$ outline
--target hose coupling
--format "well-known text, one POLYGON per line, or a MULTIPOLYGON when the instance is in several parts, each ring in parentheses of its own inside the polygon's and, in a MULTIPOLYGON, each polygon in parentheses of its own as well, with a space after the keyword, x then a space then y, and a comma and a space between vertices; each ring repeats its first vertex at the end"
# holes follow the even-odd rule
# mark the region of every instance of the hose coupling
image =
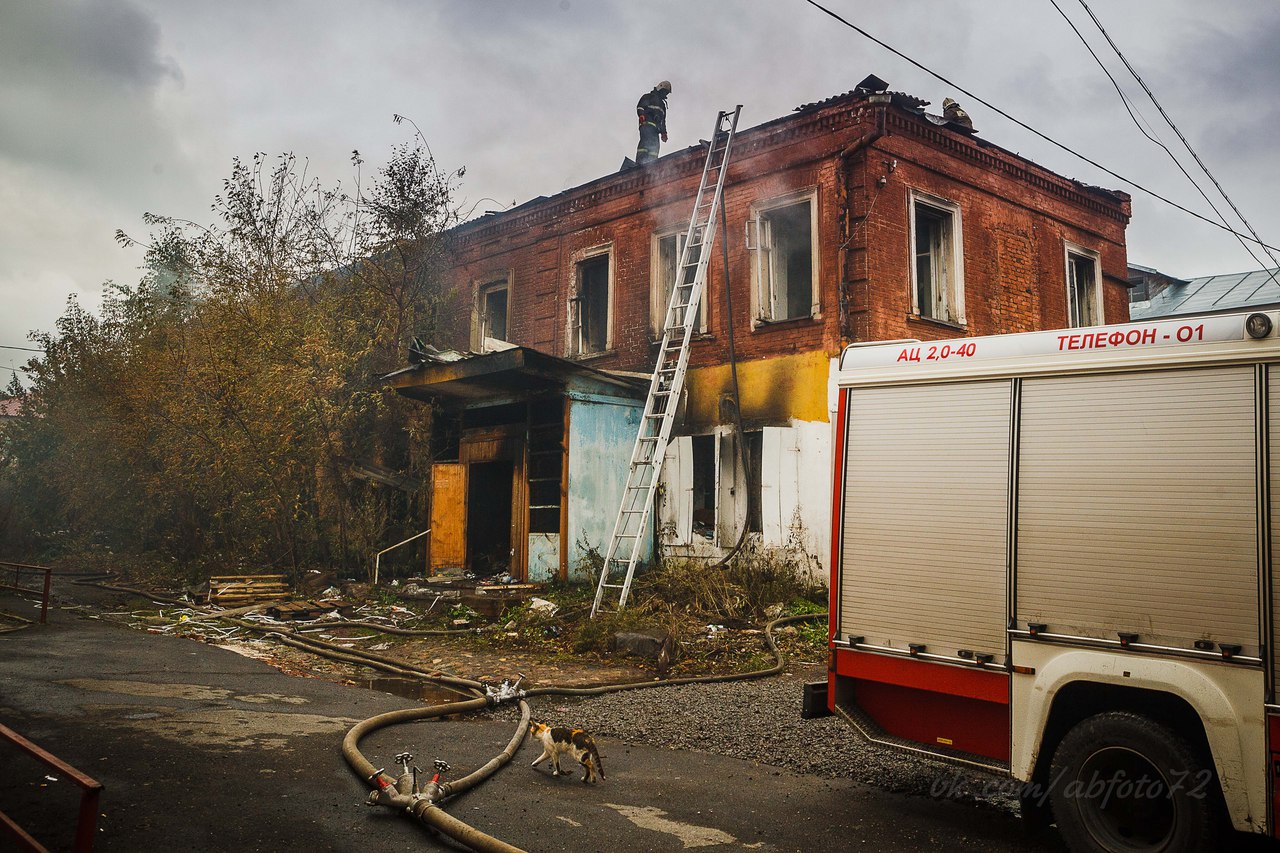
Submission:
POLYGON ((500 685, 485 684, 486 698, 490 705, 496 706, 505 702, 522 699, 526 696, 526 691, 522 690, 519 686, 523 679, 523 674, 519 674, 518 678, 513 682, 509 679, 504 679, 500 685))

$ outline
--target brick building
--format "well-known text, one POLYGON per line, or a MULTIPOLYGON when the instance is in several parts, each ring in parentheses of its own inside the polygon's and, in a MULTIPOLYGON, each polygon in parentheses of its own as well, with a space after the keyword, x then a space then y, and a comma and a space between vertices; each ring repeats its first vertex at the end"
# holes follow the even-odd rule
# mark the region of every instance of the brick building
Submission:
MULTIPOLYGON (((692 345, 683 419, 664 464, 658 530, 664 553, 712 553, 735 542, 744 525, 767 547, 788 547, 824 574, 829 550, 831 375, 834 357, 850 342, 905 338, 928 340, 1118 322, 1128 319, 1125 230, 1130 213, 1129 196, 1066 179, 977 136, 963 112, 930 115, 925 102, 869 77, 856 88, 737 134, 724 191, 729 294, 718 244, 710 267, 699 328, 692 345), (740 408, 753 476, 738 462, 728 359, 730 314, 740 383, 740 408)), ((457 363, 417 365, 392 380, 402 394, 444 402, 458 416, 460 464, 468 430, 490 429, 506 417, 512 440, 513 539, 509 569, 517 576, 570 576, 588 546, 602 547, 609 535, 644 388, 635 379, 651 371, 665 306, 706 154, 701 144, 456 228, 451 341, 437 342, 476 354, 510 345, 548 357, 542 379, 525 389, 497 374, 504 353, 477 354, 457 363), (570 385, 588 375, 618 383, 592 404, 616 407, 610 440, 594 443, 592 459, 575 458, 570 385), (534 500, 520 494, 537 488, 528 474, 533 399, 560 418, 559 495, 534 500), (572 524, 574 499, 604 508, 587 525, 572 524), (537 529, 547 561, 534 561, 524 539, 537 529), (455 385, 459 370, 469 371, 471 386, 455 385), (594 478, 586 495, 574 487, 594 478), (593 478, 574 474, 590 466, 593 478)), ((467 525, 433 512, 433 524, 467 525)), ((457 494, 441 495, 436 504, 456 502, 457 494)))

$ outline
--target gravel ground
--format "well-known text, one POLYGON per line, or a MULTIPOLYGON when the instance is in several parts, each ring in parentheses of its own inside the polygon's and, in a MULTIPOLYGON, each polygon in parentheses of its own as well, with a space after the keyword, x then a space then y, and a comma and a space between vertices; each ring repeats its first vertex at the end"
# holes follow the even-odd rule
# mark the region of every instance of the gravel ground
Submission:
MULTIPOLYGON (((770 678, 723 683, 686 685, 620 692, 592 698, 540 697, 531 700, 534 718, 586 730, 597 737, 647 745, 720 754, 804 774, 854 779, 864 784, 896 792, 957 799, 1007 811, 1017 811, 1017 799, 1008 793, 1011 781, 960 769, 865 742, 846 721, 836 716, 807 720, 801 717, 802 683, 826 677, 824 669, 806 672, 797 671, 770 678)), ((514 705, 494 712, 495 719, 518 720, 514 705)), ((607 748, 602 749, 602 761, 607 771, 609 760, 607 748)))

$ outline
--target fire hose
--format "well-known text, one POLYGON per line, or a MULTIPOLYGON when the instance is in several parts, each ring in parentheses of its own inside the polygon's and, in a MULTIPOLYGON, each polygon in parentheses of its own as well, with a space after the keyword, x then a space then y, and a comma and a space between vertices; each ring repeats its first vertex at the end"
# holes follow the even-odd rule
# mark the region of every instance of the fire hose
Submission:
MULTIPOLYGON (((361 721, 348 731, 341 744, 342 755, 357 777, 372 787, 367 803, 392 808, 474 850, 484 853, 522 853, 521 849, 496 838, 446 813, 438 804, 489 779, 515 756, 527 733, 531 710, 526 699, 541 696, 598 696, 621 691, 686 685, 730 682, 767 677, 782 672, 786 662, 773 637, 774 630, 787 624, 826 617, 827 613, 805 614, 777 618, 764 625, 765 642, 776 661, 773 666, 748 672, 580 687, 545 686, 526 690, 506 681, 497 685, 423 669, 386 656, 341 646, 301 634, 293 630, 229 617, 230 611, 210 615, 321 657, 434 683, 470 697, 458 702, 386 712, 361 721), (450 782, 439 781, 448 764, 437 761, 435 776, 421 789, 417 782, 417 768, 410 769, 411 756, 402 753, 403 773, 394 778, 370 762, 358 749, 361 738, 384 727, 449 715, 471 713, 511 701, 517 702, 521 719, 505 749, 468 775, 450 782)), ((410 629, 387 630, 387 626, 350 620, 327 620, 326 624, 353 625, 391 633, 410 633, 410 629)), ((97 583, 103 587, 178 603, 189 603, 130 587, 97 583)), ((439 635, 475 633, 473 629, 411 632, 416 635, 439 635)))

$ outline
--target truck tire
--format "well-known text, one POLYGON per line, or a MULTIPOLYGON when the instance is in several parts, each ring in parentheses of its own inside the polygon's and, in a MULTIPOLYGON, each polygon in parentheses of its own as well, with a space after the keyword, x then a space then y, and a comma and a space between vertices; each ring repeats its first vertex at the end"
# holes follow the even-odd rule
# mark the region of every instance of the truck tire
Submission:
POLYGON ((1064 736, 1054 753, 1050 775, 1050 800, 1055 821, 1069 849, 1075 853, 1181 853, 1214 850, 1218 821, 1216 775, 1185 739, 1168 726, 1140 714, 1118 711, 1099 714, 1081 721, 1064 736))

